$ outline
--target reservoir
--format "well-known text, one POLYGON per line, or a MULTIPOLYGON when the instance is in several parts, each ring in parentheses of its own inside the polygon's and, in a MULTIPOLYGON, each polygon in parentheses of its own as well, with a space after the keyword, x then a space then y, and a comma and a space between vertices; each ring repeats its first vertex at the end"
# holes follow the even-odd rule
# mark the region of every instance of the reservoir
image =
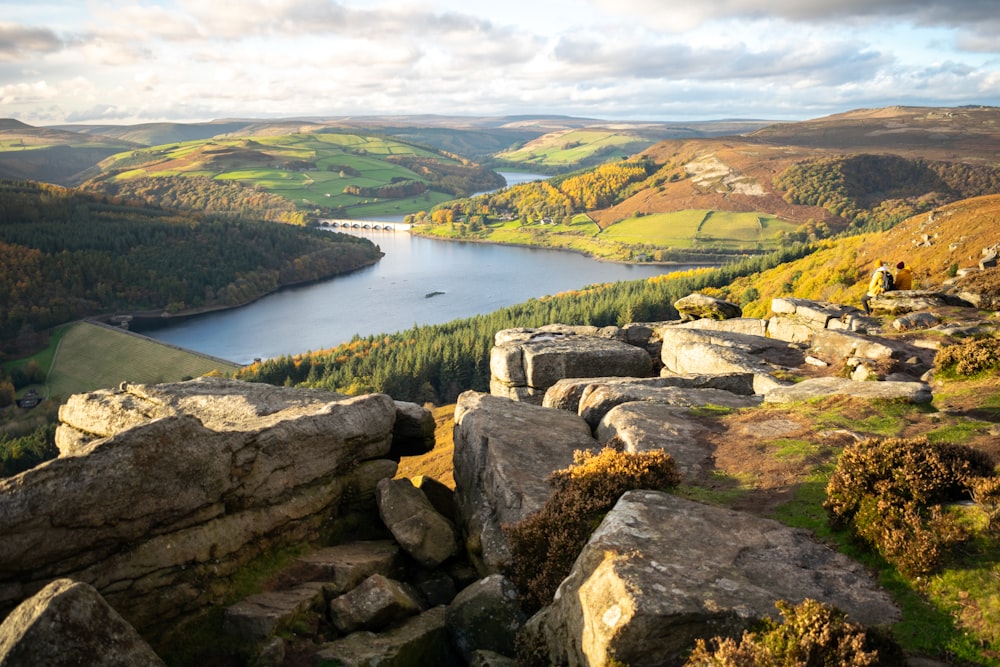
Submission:
POLYGON ((417 325, 438 324, 486 313, 532 299, 600 283, 639 279, 688 268, 681 266, 629 265, 598 261, 573 252, 466 242, 445 241, 412 236, 405 231, 351 230, 352 234, 370 238, 386 255, 374 265, 318 283, 281 290, 244 307, 202 315, 157 328, 138 331, 152 338, 241 364, 255 360, 331 348, 354 337, 402 331, 417 325))

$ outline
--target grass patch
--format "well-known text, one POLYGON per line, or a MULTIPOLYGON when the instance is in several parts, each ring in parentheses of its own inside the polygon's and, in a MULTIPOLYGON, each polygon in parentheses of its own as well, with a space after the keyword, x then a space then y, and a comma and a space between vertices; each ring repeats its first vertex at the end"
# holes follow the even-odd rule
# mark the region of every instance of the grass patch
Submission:
POLYGON ((225 374, 234 372, 240 366, 157 342, 151 339, 87 322, 80 322, 69 326, 49 345, 53 350, 47 381, 49 396, 63 396, 116 386, 124 381, 144 384, 179 381, 215 372, 225 374))

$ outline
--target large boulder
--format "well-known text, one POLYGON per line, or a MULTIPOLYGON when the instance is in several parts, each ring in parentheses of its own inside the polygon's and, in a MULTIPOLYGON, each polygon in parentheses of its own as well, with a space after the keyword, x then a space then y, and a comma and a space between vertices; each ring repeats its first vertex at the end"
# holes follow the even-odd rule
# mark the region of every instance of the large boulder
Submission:
POLYGON ((623 496, 593 534, 550 604, 530 624, 543 635, 551 664, 604 666, 612 662, 636 666, 680 665, 695 639, 722 635, 736 637, 756 619, 779 616, 774 602, 783 599, 797 604, 808 597, 840 608, 854 621, 868 625, 890 624, 900 617, 889 595, 879 589, 864 568, 849 558, 813 541, 807 531, 792 529, 773 521, 652 491, 630 491, 623 496))
POLYGON ((467 662, 471 662, 473 654, 478 650, 485 650, 513 658, 516 653, 516 635, 527 619, 521 607, 518 592, 513 583, 500 574, 494 574, 472 584, 461 591, 447 609, 446 621, 456 646, 467 662))
POLYGON ((18 606, 0 625, 0 665, 7 667, 76 667, 83 665, 98 667, 161 667, 165 664, 134 629, 89 584, 58 578, 18 606))
POLYGON ((683 320, 694 320, 703 319, 722 320, 742 317, 742 308, 737 304, 699 293, 694 293, 676 300, 673 305, 683 320))
POLYGON ((329 604, 330 620, 339 632, 346 634, 360 629, 367 630, 377 630, 423 612, 417 598, 407 586, 397 581, 375 573, 363 581, 360 585, 344 594, 333 599, 329 604))
POLYGON ((675 327, 663 327, 660 331, 663 341, 661 356, 665 371, 675 374, 719 374, 748 373, 758 376, 769 376, 778 367, 795 367, 802 364, 804 356, 801 351, 786 342, 765 337, 724 331, 716 331, 675 327))
POLYGON ((616 438, 628 452, 633 453, 662 449, 673 458, 678 470, 687 482, 706 478, 714 468, 713 449, 704 442, 712 430, 710 422, 692 413, 689 408, 659 403, 643 402, 631 402, 614 407, 602 418, 595 431, 596 438, 603 443, 616 438))
POLYGON ((491 393, 500 396, 540 404, 547 389, 561 379, 571 377, 627 376, 642 377, 650 375, 653 361, 644 349, 609 338, 551 331, 521 332, 517 335, 497 336, 498 343, 492 348, 490 360, 491 378, 491 393))
POLYGON ((389 452, 397 409, 391 397, 381 394, 347 398, 324 392, 205 378, 189 382, 148 386, 136 385, 71 397, 61 411, 62 427, 85 434, 76 450, 0 483, 0 612, 4 612, 60 575, 92 584, 138 630, 217 603, 223 591, 211 582, 224 580, 263 549, 318 539, 336 527, 335 520, 362 499, 372 513, 375 482, 395 473, 396 463, 381 458, 389 452))
POLYGON ((516 523, 543 506, 553 490, 547 479, 551 473, 569 466, 573 461, 574 451, 599 449, 588 424, 575 413, 546 408, 491 395, 468 391, 459 396, 455 412, 454 447, 454 478, 463 534, 467 537, 467 548, 484 575, 500 572, 511 556, 502 525, 516 523))
POLYGON ((377 483, 376 495, 380 517, 401 547, 423 566, 430 568, 436 567, 458 552, 458 535, 452 522, 435 509, 423 491, 413 486, 409 479, 383 479, 377 483))

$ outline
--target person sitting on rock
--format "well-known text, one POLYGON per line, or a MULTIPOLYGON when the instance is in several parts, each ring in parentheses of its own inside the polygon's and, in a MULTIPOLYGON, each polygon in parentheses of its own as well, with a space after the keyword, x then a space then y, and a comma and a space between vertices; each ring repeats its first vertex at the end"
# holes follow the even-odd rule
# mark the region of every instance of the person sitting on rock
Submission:
POLYGON ((905 266, 904 262, 900 261, 896 266, 897 270, 894 277, 894 289, 899 290, 908 290, 912 289, 912 270, 905 266))
POLYGON ((877 260, 876 264, 876 268, 871 277, 866 294, 861 299, 862 305, 866 313, 870 315, 872 311, 869 303, 871 299, 878 296, 886 291, 893 289, 893 278, 886 263, 881 260, 877 260))

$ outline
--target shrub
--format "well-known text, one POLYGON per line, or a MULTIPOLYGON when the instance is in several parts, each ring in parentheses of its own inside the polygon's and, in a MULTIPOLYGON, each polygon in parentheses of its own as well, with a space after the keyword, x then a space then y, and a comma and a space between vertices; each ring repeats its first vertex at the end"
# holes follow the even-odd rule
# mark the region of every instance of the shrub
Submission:
POLYGON ((942 503, 967 497, 976 477, 993 477, 993 467, 988 455, 963 445, 929 442, 925 439, 890 438, 883 440, 870 438, 845 448, 827 487, 827 498, 824 504, 833 527, 849 529, 908 577, 933 571, 952 547, 965 539, 966 535, 953 518, 942 510, 942 503))
POLYGON ((967 339, 958 344, 942 347, 935 356, 935 365, 941 374, 947 377, 966 377, 996 373, 1000 368, 1000 339, 985 337, 967 339))
POLYGON ((634 489, 662 489, 679 484, 680 478, 673 459, 662 450, 628 454, 615 448, 616 442, 611 441, 599 453, 575 451, 574 462, 569 468, 555 472, 548 479, 556 488, 543 507, 520 522, 502 527, 510 543, 511 559, 506 575, 518 586, 525 609, 536 610, 551 600, 559 584, 569 573, 575 559, 603 517, 626 491, 634 489))
POLYGON ((899 645, 880 633, 849 621, 844 613, 814 600, 807 599, 795 606, 783 601, 775 602, 785 620, 780 624, 768 618, 763 629, 757 632, 745 632, 739 642, 729 638, 711 640, 717 647, 711 652, 706 641, 700 639, 684 667, 824 667, 830 665, 849 667, 887 667, 906 663, 899 645))

